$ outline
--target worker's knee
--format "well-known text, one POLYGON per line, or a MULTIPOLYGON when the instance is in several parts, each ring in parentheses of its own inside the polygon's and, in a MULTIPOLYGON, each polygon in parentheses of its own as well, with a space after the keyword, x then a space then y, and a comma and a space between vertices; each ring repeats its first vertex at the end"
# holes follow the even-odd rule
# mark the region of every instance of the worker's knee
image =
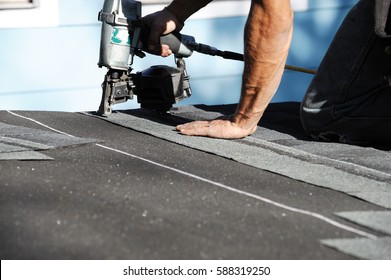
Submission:
POLYGON ((320 109, 312 109, 302 106, 301 111, 301 120, 304 129, 309 136, 316 140, 353 144, 364 145, 384 145, 391 148, 391 117, 356 117, 342 116, 336 117, 332 114, 334 113, 332 108, 320 109))

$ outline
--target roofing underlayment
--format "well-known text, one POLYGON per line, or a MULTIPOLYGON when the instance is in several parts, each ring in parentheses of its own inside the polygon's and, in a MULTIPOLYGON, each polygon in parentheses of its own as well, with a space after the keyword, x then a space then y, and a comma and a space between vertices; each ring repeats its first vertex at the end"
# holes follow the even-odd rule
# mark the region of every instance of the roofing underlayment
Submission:
POLYGON ((0 112, 0 167, 2 188, 0 192, 0 235, 3 247, 0 254, 3 259, 15 258, 72 259, 76 258, 159 259, 339 259, 351 258, 372 259, 391 259, 391 147, 362 147, 336 143, 314 142, 306 136, 300 124, 298 103, 277 103, 269 106, 255 135, 238 140, 223 140, 179 135, 175 130, 175 125, 197 119, 208 119, 233 113, 236 106, 187 106, 175 108, 167 115, 140 109, 113 112, 109 117, 100 117, 91 112, 77 113, 49 112, 0 112))

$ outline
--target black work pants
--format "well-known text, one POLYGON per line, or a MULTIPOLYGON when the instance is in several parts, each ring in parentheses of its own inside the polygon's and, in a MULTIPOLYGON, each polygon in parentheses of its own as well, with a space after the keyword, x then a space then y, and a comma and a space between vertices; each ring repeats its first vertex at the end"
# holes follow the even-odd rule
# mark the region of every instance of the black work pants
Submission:
POLYGON ((305 96, 301 106, 301 119, 304 128, 309 135, 316 139, 355 144, 391 144, 391 27, 390 0, 361 0, 349 13, 340 27, 321 64, 305 96))

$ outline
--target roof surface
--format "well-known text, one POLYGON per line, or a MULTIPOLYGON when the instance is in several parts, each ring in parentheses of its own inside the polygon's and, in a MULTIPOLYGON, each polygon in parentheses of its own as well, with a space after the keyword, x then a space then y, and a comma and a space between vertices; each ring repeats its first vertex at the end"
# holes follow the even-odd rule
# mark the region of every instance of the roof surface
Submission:
POLYGON ((165 115, 143 110, 116 111, 107 118, 100 118, 91 113, 37 112, 0 112, 0 185, 0 215, 1 259, 352 259, 391 259, 391 177, 390 150, 386 147, 361 147, 330 143, 313 142, 304 135, 298 116, 298 103, 270 104, 255 135, 239 140, 221 140, 179 135, 174 129, 174 125, 195 119, 203 119, 231 113, 236 106, 193 106, 181 107, 165 115))

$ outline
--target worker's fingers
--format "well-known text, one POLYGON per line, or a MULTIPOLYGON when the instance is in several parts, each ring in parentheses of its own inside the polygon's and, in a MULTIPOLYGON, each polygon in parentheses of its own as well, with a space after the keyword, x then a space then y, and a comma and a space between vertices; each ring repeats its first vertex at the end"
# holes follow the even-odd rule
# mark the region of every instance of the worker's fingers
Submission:
POLYGON ((148 40, 148 52, 159 55, 162 55, 163 51, 162 47, 160 44, 160 37, 164 29, 160 28, 157 28, 153 26, 151 26, 151 28, 148 40))
POLYGON ((186 130, 202 128, 201 129, 212 127, 210 126, 217 123, 221 123, 222 124, 226 122, 218 122, 221 121, 227 121, 227 123, 230 123, 231 117, 231 116, 224 115, 212 120, 195 121, 176 126, 177 130, 186 130))
POLYGON ((176 129, 182 134, 192 136, 203 136, 215 138, 230 139, 236 139, 245 137, 249 135, 255 131, 255 129, 250 130, 246 130, 239 127, 237 125, 226 119, 216 119, 211 121, 197 121, 177 126, 176 129))
POLYGON ((193 122, 181 125, 179 125, 175 128, 181 133, 187 135, 191 135, 208 136, 208 131, 210 124, 210 122, 208 121, 196 121, 194 122, 193 122))
POLYGON ((168 47, 170 46, 163 44, 165 45, 161 45, 161 51, 160 55, 163 57, 167 57, 172 54, 172 50, 168 47))
POLYGON ((172 50, 170 49, 168 45, 165 44, 161 45, 160 42, 160 37, 162 33, 156 32, 151 32, 149 38, 148 43, 148 47, 147 51, 153 54, 160 55, 163 57, 166 57, 172 54, 172 50))
POLYGON ((142 23, 147 26, 148 26, 149 32, 147 47, 146 51, 147 51, 153 54, 160 55, 164 57, 169 56, 172 52, 167 45, 161 45, 160 40, 160 36, 163 35, 168 34, 177 29, 180 28, 178 21, 175 16, 175 15, 168 11, 169 10, 164 9, 164 10, 148 15, 142 18, 142 23))

